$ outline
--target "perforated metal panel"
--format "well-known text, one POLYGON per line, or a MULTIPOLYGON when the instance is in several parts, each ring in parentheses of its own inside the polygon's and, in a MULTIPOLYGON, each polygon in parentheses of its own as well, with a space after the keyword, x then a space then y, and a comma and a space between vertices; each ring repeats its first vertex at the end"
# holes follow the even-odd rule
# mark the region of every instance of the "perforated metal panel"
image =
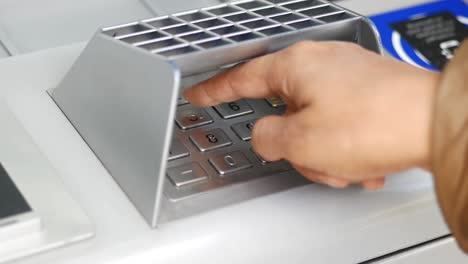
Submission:
POLYGON ((276 0, 269 1, 255 0, 237 2, 161 17, 154 18, 119 26, 103 29, 104 34, 127 43, 165 57, 169 57, 207 50, 226 45, 234 45, 238 43, 261 38, 267 38, 271 36, 295 31, 354 18, 358 16, 330 3, 318 0, 306 0, 292 1, 276 0))

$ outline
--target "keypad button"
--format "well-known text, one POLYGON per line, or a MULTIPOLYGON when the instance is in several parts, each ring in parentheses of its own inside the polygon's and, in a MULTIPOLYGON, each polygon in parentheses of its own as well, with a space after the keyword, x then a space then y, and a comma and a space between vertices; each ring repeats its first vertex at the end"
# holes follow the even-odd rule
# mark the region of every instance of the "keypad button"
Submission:
POLYGON ((275 164, 281 164, 281 167, 284 169, 293 169, 293 168, 290 163, 285 160, 272 161, 268 161, 263 158, 262 156, 257 153, 252 149, 251 150, 255 155, 261 163, 262 165, 275 164))
POLYGON ((177 105, 179 106, 184 105, 189 103, 183 96, 179 96, 177 100, 177 105))
POLYGON ((252 149, 251 150, 260 161, 262 164, 262 165, 266 165, 272 162, 266 160, 252 149))
POLYGON ((203 108, 197 107, 190 105, 185 105, 178 108, 176 115, 176 120, 175 120, 177 124, 180 128, 185 130, 205 125, 209 124, 213 122, 213 120, 209 114, 203 108))
POLYGON ((177 140, 173 140, 169 151, 169 157, 168 159, 169 161, 182 158, 190 155, 187 149, 181 142, 177 140))
POLYGON ((244 141, 248 141, 251 140, 251 136, 254 125, 254 123, 257 121, 255 120, 249 120, 251 121, 247 121, 233 125, 232 128, 233 130, 240 139, 244 141))
POLYGON ((228 119, 253 113, 254 112, 253 110, 248 104, 245 100, 239 100, 237 101, 228 103, 224 103, 216 106, 214 108, 223 119, 228 119))
POLYGON ((233 173, 242 170, 252 167, 251 163, 244 154, 240 151, 237 151, 215 157, 209 159, 209 161, 219 174, 222 175, 233 173))
POLYGON ((271 107, 275 108, 280 107, 286 105, 286 103, 280 98, 282 97, 276 96, 275 97, 271 97, 266 99, 266 100, 271 107))
POLYGON ((189 136, 190 139, 195 145, 199 150, 203 152, 219 148, 231 145, 232 142, 226 134, 220 129, 212 129, 214 130, 205 131, 194 133, 189 136))
POLYGON ((198 183, 204 181, 208 179, 208 175, 204 169, 197 163, 191 163, 167 169, 167 175, 170 181, 177 187, 183 187, 190 184, 198 183))

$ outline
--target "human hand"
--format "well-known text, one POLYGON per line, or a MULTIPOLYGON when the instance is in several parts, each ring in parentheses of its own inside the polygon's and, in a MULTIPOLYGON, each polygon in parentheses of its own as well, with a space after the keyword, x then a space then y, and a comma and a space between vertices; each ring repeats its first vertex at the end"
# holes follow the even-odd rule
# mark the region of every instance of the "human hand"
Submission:
POLYGON ((384 177, 389 174, 417 166, 429 168, 430 144, 430 131, 433 100, 439 77, 437 73, 419 69, 393 59, 380 56, 351 43, 339 42, 309 42, 298 43, 281 51, 263 56, 232 68, 185 91, 184 96, 193 104, 205 107, 233 101, 243 98, 264 98, 279 95, 287 104, 287 113, 282 116, 267 116, 256 122, 252 136, 252 143, 255 151, 265 159, 270 161, 286 159, 303 175, 311 180, 340 188, 345 187, 352 183, 359 183, 368 189, 378 189, 384 185, 384 177))

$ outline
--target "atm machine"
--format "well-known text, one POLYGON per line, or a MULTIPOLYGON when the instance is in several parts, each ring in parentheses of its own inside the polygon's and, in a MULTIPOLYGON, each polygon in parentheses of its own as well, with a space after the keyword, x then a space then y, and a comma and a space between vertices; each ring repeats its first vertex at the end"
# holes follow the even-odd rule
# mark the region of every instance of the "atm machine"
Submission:
POLYGON ((375 28, 365 16, 420 3, 425 0, 376 2, 367 0, 345 0, 332 3, 320 0, 165 1, 143 0, 60 1, 48 0, 38 3, 24 0, 0 1, 0 146, 0 263, 30 264, 77 263, 399 263, 466 263, 468 259, 457 247, 445 224, 436 202, 431 176, 422 170, 414 169, 389 177, 384 190, 372 192, 356 187, 338 190, 310 183, 294 172, 286 162, 269 164, 251 150, 248 130, 260 116, 283 113, 286 106, 277 97, 258 100, 246 99, 206 109, 198 109, 187 103, 180 95, 183 89, 237 63, 277 50, 304 39, 335 39, 354 42, 377 53, 384 53, 375 28))

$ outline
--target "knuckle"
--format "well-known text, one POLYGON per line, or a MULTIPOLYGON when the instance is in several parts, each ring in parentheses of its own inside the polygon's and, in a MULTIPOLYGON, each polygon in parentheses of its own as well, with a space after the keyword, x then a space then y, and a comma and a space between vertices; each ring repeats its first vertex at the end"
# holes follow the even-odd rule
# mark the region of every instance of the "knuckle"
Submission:
MULTIPOLYGON (((226 91, 229 91, 231 93, 231 97, 233 95, 237 95, 237 89, 235 89, 239 86, 238 83, 239 82, 237 78, 233 78, 232 76, 223 79, 224 83, 224 86, 228 88, 227 90, 222 91, 222 93, 226 93, 226 91)), ((219 94, 219 96, 223 96, 226 94, 219 94)), ((219 91, 221 92, 220 89, 219 91)))
POLYGON ((306 60, 312 56, 315 58, 327 58, 334 55, 342 50, 345 44, 337 42, 313 41, 301 41, 294 44, 284 51, 284 56, 280 59, 284 62, 285 61, 289 64, 300 63, 306 60))
POLYGON ((345 52, 360 50, 363 48, 356 43, 351 42, 339 41, 299 41, 291 46, 284 51, 285 59, 292 59, 303 58, 305 54, 324 55, 325 56, 338 53, 342 51, 347 51, 345 52))
POLYGON ((299 41, 291 46, 285 50, 285 54, 287 58, 299 58, 303 57, 305 53, 314 52, 321 49, 322 44, 318 42, 310 41, 299 41))

